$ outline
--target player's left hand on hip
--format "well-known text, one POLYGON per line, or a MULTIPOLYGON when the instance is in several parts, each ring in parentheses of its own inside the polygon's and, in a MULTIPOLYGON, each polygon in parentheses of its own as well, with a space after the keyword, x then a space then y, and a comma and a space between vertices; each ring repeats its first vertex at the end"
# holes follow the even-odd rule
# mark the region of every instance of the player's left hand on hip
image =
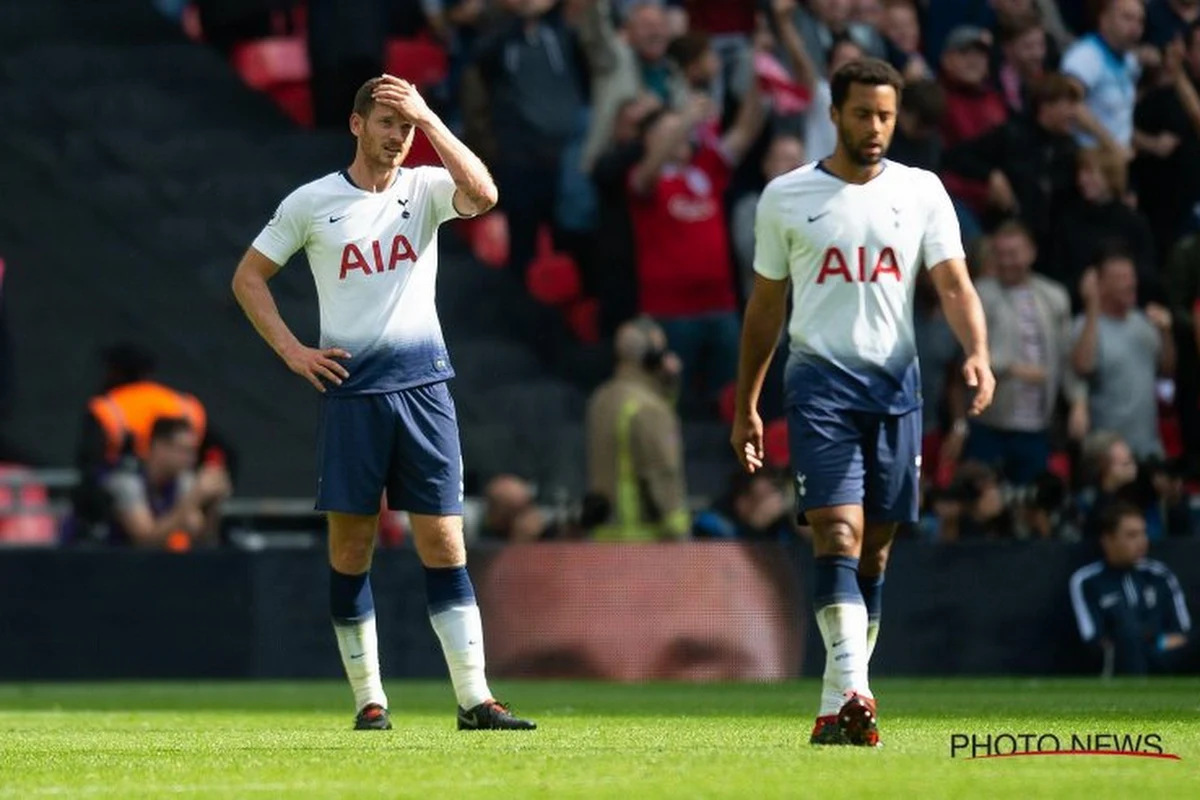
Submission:
POLYGON ((963 365, 963 374, 967 385, 976 391, 969 412, 973 416, 977 416, 989 407, 992 401, 995 388, 995 379, 986 356, 970 356, 963 365))

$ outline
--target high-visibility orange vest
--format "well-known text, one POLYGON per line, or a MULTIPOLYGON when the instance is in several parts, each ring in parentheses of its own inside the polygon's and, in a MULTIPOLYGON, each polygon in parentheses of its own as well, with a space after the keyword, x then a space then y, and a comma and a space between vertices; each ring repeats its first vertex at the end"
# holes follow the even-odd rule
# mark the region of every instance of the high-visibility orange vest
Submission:
POLYGON ((127 439, 131 437, 134 453, 141 459, 145 459, 148 453, 151 430, 158 419, 166 417, 182 417, 189 421, 202 440, 205 432, 206 413, 203 405, 194 397, 151 381, 141 381, 120 386, 103 395, 93 398, 89 404, 90 411, 106 435, 106 459, 112 463, 119 457, 127 439))

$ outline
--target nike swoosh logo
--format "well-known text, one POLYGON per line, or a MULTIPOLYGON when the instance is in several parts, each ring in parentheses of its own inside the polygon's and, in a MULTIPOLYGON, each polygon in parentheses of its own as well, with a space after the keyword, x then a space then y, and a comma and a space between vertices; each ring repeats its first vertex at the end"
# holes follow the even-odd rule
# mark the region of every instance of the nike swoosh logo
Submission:
POLYGON ((409 200, 405 199, 397 199, 397 203, 401 206, 403 207, 407 206, 409 200))
POLYGON ((478 727, 478 720, 477 715, 473 713, 468 715, 464 713, 465 714, 460 715, 460 720, 466 725, 473 727, 478 727))
POLYGON ((835 649, 843 644, 849 640, 845 638, 835 642, 831 644, 831 649, 835 649))
POLYGON ((362 659, 365 655, 365 653, 361 653, 357 654, 350 654, 349 658, 352 660, 357 660, 362 659))
POLYGON ((330 216, 329 219, 329 224, 333 224, 347 217, 348 213, 338 217, 330 216))
POLYGON ((831 212, 827 211, 814 216, 807 217, 808 222, 812 223, 822 218, 831 212))

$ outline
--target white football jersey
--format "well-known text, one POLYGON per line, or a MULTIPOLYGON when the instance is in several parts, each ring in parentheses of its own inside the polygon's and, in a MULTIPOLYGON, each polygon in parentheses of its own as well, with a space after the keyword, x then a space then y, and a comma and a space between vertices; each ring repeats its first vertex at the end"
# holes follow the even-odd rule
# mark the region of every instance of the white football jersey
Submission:
POLYGON ((442 167, 400 168, 392 187, 377 193, 358 188, 345 171, 335 172, 298 188, 287 196, 251 246, 280 266, 303 247, 315 280, 320 310, 321 347, 341 347, 353 356, 344 363, 350 376, 340 387, 329 386, 329 394, 357 394, 395 391, 451 378, 453 374, 435 306, 435 288, 438 265, 437 231, 440 224, 458 215, 453 206, 455 185, 449 173, 442 167))
POLYGON ((884 160, 882 172, 865 184, 846 183, 815 162, 774 179, 764 190, 757 209, 755 271, 771 280, 792 279, 793 308, 789 325, 790 353, 785 390, 790 404, 895 414, 907 413, 921 404, 912 304, 918 269, 965 256, 958 222, 951 200, 938 177, 930 172, 884 160))

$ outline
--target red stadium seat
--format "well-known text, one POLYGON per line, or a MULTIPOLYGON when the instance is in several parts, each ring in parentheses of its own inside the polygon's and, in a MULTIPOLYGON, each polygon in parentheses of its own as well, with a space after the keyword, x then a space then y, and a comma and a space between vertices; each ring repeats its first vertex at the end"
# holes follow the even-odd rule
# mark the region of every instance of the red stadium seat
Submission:
POLYGON ((586 344, 596 344, 600 341, 599 316, 599 305, 597 299, 585 298, 576 301, 566 309, 566 321, 581 343, 586 344))
POLYGON ((237 46, 232 53, 233 65, 248 85, 258 90, 268 90, 277 86, 308 81, 311 73, 305 40, 300 37, 273 37, 245 42, 237 46))
POLYGON ((427 86, 440 83, 446 79, 449 67, 447 54, 440 45, 421 39, 403 39, 396 38, 388 40, 385 55, 385 71, 389 74, 405 79, 418 86, 427 86))
POLYGON ((313 123, 312 99, 309 81, 311 73, 305 40, 299 36, 263 38, 238 45, 232 53, 232 63, 245 82, 254 89, 267 92, 284 111, 298 124, 308 127, 313 123))
POLYGON ((482 217, 461 221, 458 228, 467 242, 474 256, 486 266, 497 269, 507 266, 509 255, 509 242, 507 221, 503 211, 493 211, 482 217))
POLYGON ((722 421, 732 424, 736 408, 736 382, 731 382, 721 389, 718 401, 719 414, 722 421))
POLYGON ((1173 405, 1159 402, 1159 418, 1158 427, 1165 454, 1168 459, 1176 459, 1184 453, 1184 444, 1178 416, 1173 405))
POLYGON ((578 299, 582 291, 582 283, 578 267, 573 259, 564 254, 551 252, 540 255, 529 265, 526 279, 529 292, 538 301, 548 305, 561 306, 578 299))
MULTIPOLYGON (((54 545, 57 541, 57 524, 52 514, 46 509, 48 494, 45 486, 35 483, 25 483, 18 491, 6 485, 0 485, 0 542, 9 545, 54 545)), ((23 467, 7 464, 0 464, 0 477, 8 478, 27 472, 23 467)))
POLYGON ((419 131, 414 134, 412 146, 404 162, 405 166, 441 166, 441 161, 435 150, 423 133, 419 131))
POLYGON ((788 443, 788 428, 786 419, 779 418, 764 425, 764 447, 765 465, 775 469, 784 469, 790 464, 790 455, 788 443))
POLYGON ((187 38, 193 41, 201 42, 204 38, 203 28, 199 13, 198 7, 193 3, 189 3, 183 10, 181 16, 181 25, 184 33, 187 38))
POLYGON ((1047 467, 1047 471, 1060 479, 1067 485, 1071 486, 1071 461, 1070 456, 1067 452, 1057 451, 1052 453, 1048 460, 1047 467))

